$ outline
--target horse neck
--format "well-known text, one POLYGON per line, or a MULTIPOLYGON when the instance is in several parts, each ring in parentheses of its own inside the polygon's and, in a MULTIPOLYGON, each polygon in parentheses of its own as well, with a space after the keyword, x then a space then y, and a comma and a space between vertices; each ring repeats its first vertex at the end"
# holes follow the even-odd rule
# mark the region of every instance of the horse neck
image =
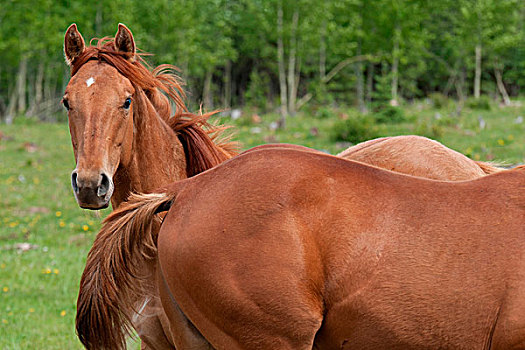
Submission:
POLYGON ((186 172, 186 161, 183 147, 174 131, 162 120, 149 100, 141 93, 135 100, 143 105, 138 107, 133 116, 134 122, 133 140, 131 154, 131 158, 127 164, 121 164, 117 170, 114 179, 115 190, 112 199, 113 208, 118 207, 132 192, 149 193, 170 183, 187 177, 186 172))

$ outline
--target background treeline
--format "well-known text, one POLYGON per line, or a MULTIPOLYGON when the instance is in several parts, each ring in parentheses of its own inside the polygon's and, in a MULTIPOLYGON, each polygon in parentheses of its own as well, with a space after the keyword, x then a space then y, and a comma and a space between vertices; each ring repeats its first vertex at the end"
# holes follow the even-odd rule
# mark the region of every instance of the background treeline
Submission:
POLYGON ((333 104, 354 105, 364 112, 379 104, 397 104, 402 101, 437 95, 451 96, 459 100, 492 98, 508 105, 525 85, 525 0, 373 0, 314 1, 310 0, 102 0, 91 2, 56 0, 3 0, 0 7, 0 119, 9 122, 16 116, 27 114, 44 120, 55 118, 61 96, 69 78, 69 71, 64 62, 62 48, 64 31, 70 23, 76 22, 85 39, 115 34, 118 22, 124 22, 133 32, 139 48, 155 54, 147 59, 151 64, 172 63, 181 68, 181 74, 186 81, 190 105, 194 110, 202 103, 205 109, 234 107, 247 105, 257 107, 262 111, 279 111, 282 116, 293 114, 307 104, 333 104))

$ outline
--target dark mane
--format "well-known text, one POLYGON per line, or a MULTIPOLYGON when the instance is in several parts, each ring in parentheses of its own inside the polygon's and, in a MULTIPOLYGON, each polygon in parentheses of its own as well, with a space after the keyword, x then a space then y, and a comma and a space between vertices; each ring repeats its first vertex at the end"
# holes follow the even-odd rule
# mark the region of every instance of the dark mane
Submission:
POLYGON ((186 172, 189 177, 211 168, 237 154, 238 144, 234 142, 224 133, 227 127, 213 125, 208 122, 209 118, 217 112, 195 114, 188 111, 182 99, 186 96, 182 87, 183 81, 176 73, 179 69, 172 65, 164 64, 152 69, 143 58, 146 53, 136 53, 132 59, 128 53, 117 51, 112 38, 107 37, 98 40, 97 44, 87 47, 83 53, 71 63, 71 76, 75 75, 86 62, 93 60, 106 63, 114 67, 136 87, 142 89, 155 108, 160 118, 169 125, 177 135, 184 148, 186 160, 186 172), (171 104, 175 105, 175 113, 171 117, 171 104))
POLYGON ((187 176, 190 177, 212 168, 235 155, 238 154, 238 142, 231 142, 231 135, 223 133, 230 127, 218 125, 213 125, 208 122, 208 118, 217 112, 216 111, 199 115, 188 113, 180 113, 169 120, 169 126, 177 133, 178 137, 184 148, 186 159, 187 176))

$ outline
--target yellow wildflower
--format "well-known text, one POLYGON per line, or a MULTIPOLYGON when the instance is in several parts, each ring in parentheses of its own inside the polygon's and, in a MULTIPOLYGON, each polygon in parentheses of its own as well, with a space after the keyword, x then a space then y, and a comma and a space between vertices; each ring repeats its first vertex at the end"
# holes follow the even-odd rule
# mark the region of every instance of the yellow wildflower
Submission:
POLYGON ((32 313, 36 312, 35 311, 35 309, 33 308, 29 308, 29 312, 32 313))
POLYGON ((66 315, 66 311, 64 310, 63 309, 60 313, 60 316, 64 317, 66 315))
POLYGON ((62 220, 60 220, 59 225, 61 227, 65 227, 66 225, 64 221, 62 220))
POLYGON ((3 269, 7 268, 6 267, 6 265, 7 264, 4 263, 0 264, 0 268, 3 269))
POLYGON ((4 293, 7 293, 9 290, 10 289, 6 286, 4 286, 2 290, 3 290, 4 293))
POLYGON ((63 214, 62 213, 61 211, 56 211, 55 215, 57 216, 55 217, 59 217, 63 214))
POLYGON ((506 142, 502 139, 498 139, 497 142, 500 146, 503 146, 505 143, 506 142))
POLYGON ((40 183, 40 179, 36 177, 33 178, 33 183, 38 185, 40 183))
POLYGON ((5 324, 9 323, 8 322, 6 319, 2 319, 2 323, 5 324))
POLYGON ((13 312, 12 311, 8 313, 8 316, 13 316, 13 312))
POLYGON ((87 225, 83 225, 82 228, 85 232, 86 231, 89 229, 89 226, 87 225))
POLYGON ((514 140, 514 136, 511 134, 510 135, 509 134, 507 138, 509 141, 513 141, 514 140))
POLYGON ((53 273, 55 274, 59 274, 59 270, 57 269, 53 269, 53 273))
POLYGON ((51 269, 50 268, 46 268, 42 270, 42 273, 45 274, 49 274, 51 273, 51 269))

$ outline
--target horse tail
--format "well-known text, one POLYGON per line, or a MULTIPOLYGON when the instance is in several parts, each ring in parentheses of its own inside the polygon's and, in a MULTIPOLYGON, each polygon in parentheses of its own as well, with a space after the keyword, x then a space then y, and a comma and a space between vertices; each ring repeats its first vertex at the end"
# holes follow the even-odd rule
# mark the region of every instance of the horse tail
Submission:
POLYGON ((79 339, 87 349, 126 349, 126 336, 133 334, 131 319, 146 291, 144 262, 153 262, 156 256, 156 242, 161 220, 157 213, 168 210, 177 193, 132 194, 128 202, 124 203, 104 220, 103 226, 97 236, 87 258, 86 266, 81 278, 79 294, 77 302, 76 328, 79 339))
POLYGON ((499 172, 500 171, 504 170, 505 169, 500 167, 496 164, 488 162, 476 161, 475 160, 476 165, 487 175, 499 172))

